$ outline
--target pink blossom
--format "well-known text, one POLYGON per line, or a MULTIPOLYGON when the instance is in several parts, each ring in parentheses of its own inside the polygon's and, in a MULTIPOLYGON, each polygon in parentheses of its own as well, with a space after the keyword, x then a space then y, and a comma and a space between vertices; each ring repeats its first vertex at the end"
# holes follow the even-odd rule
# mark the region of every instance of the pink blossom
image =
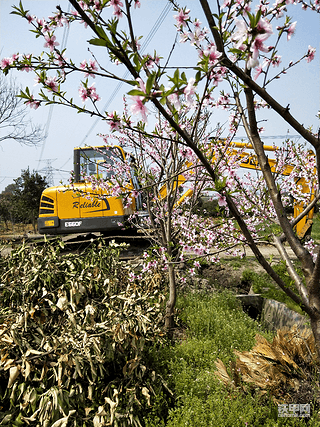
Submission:
POLYGON ((91 59, 90 59, 88 64, 86 60, 82 61, 79 68, 83 70, 87 70, 88 71, 85 75, 85 79, 86 78, 90 76, 94 78, 95 78, 95 75, 92 73, 98 71, 97 62, 91 59))
POLYGON ((134 282, 135 278, 135 274, 132 272, 129 273, 129 278, 128 278, 130 282, 134 282))
POLYGON ((101 9, 101 4, 100 0, 95 0, 94 3, 94 4, 96 11, 100 11, 101 9))
POLYGON ((259 64, 259 60, 256 58, 252 56, 254 55, 250 55, 248 60, 247 63, 247 68, 249 69, 256 68, 259 64))
POLYGON ((34 19, 35 21, 35 16, 28 14, 27 13, 26 17, 29 23, 31 23, 34 19))
POLYGON ((39 26, 42 27, 44 26, 45 20, 43 19, 37 18, 36 21, 39 26))
POLYGON ((260 65, 256 67, 256 72, 254 76, 254 81, 256 81, 258 77, 259 77, 262 71, 263 67, 260 65))
POLYGON ((35 82, 34 86, 39 85, 37 84, 41 83, 41 79, 42 80, 40 76, 38 76, 34 79, 35 82))
POLYGON ((121 9, 117 7, 115 7, 114 10, 113 15, 114 15, 118 18, 122 18, 123 15, 121 9))
POLYGON ((217 51, 216 47, 213 43, 210 47, 203 51, 203 55, 207 57, 209 57, 209 63, 211 66, 215 65, 222 54, 221 52, 217 51))
POLYGON ((146 107, 143 103, 143 97, 136 96, 132 96, 131 98, 134 102, 135 103, 130 106, 131 113, 132 112, 134 115, 141 114, 142 118, 142 119, 146 124, 147 122, 147 113, 149 113, 146 107))
POLYGON ((237 28, 237 30, 233 35, 231 39, 235 44, 235 46, 234 46, 236 49, 245 50, 246 47, 244 43, 247 40, 248 36, 248 29, 246 23, 237 19, 235 19, 235 23, 237 28))
POLYGON ((193 276, 196 274, 195 268, 191 268, 189 271, 189 273, 192 277, 193 276))
POLYGON ((45 48, 49 47, 51 52, 54 50, 55 46, 57 46, 60 44, 54 40, 56 40, 56 37, 54 35, 50 36, 51 35, 46 35, 45 37, 46 43, 44 45, 45 48))
POLYGON ((221 7, 224 8, 229 7, 231 4, 231 0, 224 0, 224 1, 221 7))
POLYGON ((79 3, 80 7, 84 10, 87 10, 88 9, 88 5, 83 1, 81 0, 79 3))
POLYGON ((36 21, 43 34, 48 33, 50 29, 44 18, 43 19, 37 18, 36 21))
POLYGON ((120 130, 119 126, 120 122, 118 115, 116 111, 115 111, 110 114, 108 114, 108 118, 110 119, 109 124, 112 132, 113 131, 118 131, 120 130))
POLYGON ((136 38, 135 39, 135 45, 137 50, 139 51, 141 48, 141 44, 138 37, 136 38))
POLYGON ((187 106, 192 107, 194 103, 192 96, 195 94, 195 80, 194 78, 190 78, 187 85, 184 90, 184 94, 186 99, 187 106))
POLYGON ((1 65, 1 69, 4 69, 9 66, 13 63, 13 59, 11 58, 3 58, 0 63, 1 65))
POLYGON ((40 105, 40 101, 35 101, 33 95, 32 95, 30 99, 26 102, 27 103, 25 104, 30 106, 30 108, 37 109, 40 105))
POLYGON ((63 16, 62 16, 61 12, 59 12, 54 16, 48 18, 51 20, 50 26, 53 28, 54 27, 63 27, 65 23, 68 27, 69 25, 69 21, 63 16))
POLYGON ((180 35, 180 38, 179 43, 186 43, 184 42, 188 41, 189 37, 189 32, 185 31, 182 31, 180 35))
POLYGON ((185 11, 182 9, 180 9, 178 15, 174 15, 175 20, 176 18, 177 24, 177 25, 179 28, 187 26, 186 25, 186 21, 189 19, 189 15, 190 11, 191 10, 187 9, 185 11))
POLYGON ((109 124, 112 132, 113 131, 118 131, 120 130, 119 123, 118 121, 110 121, 109 124))
POLYGON ((261 17, 257 25, 256 30, 258 31, 260 39, 262 40, 266 40, 272 33, 273 35, 272 24, 267 20, 265 20, 262 18, 261 17), (262 38, 262 35, 264 35, 266 36, 262 38))
POLYGON ((56 76, 53 77, 49 76, 44 82, 47 87, 47 90, 55 92, 58 92, 58 84, 56 80, 56 76))
POLYGON ((249 60, 247 62, 247 68, 249 69, 254 68, 259 65, 259 61, 258 59, 259 55, 259 51, 268 52, 270 51, 270 47, 265 46, 263 42, 264 37, 265 39, 265 34, 261 36, 257 36, 254 41, 251 45, 250 50, 253 53, 249 56, 249 60))
POLYGON ((196 18, 193 23, 196 28, 200 28, 201 24, 201 22, 196 18))
POLYGON ((190 32, 189 34, 190 40, 190 44, 193 46, 199 46, 201 41, 205 38, 204 37, 202 34, 201 30, 197 29, 193 32, 195 33, 190 32))
MULTIPOLYGON (((253 68, 259 65, 259 51, 268 52, 270 51, 270 47, 266 47, 263 42, 272 34, 272 25, 268 20, 260 19, 257 25, 254 29, 257 34, 252 42, 251 42, 250 49, 251 52, 248 59, 247 64, 248 69, 253 68)), ((235 42, 235 48, 245 51, 247 47, 245 42, 251 41, 252 40, 252 36, 247 27, 244 21, 236 20, 235 21, 237 28, 237 30, 232 37, 232 41, 235 42)))
POLYGON ((226 94, 222 92, 221 96, 218 99, 216 103, 216 106, 222 106, 222 109, 226 109, 227 107, 230 103, 229 94, 226 94))
POLYGON ((220 70, 214 70, 210 75, 211 82, 214 87, 218 86, 218 82, 219 83, 223 81, 223 75, 218 71, 220 70))
POLYGON ((62 55, 58 52, 55 52, 55 56, 59 66, 62 68, 65 66, 67 59, 62 55))
POLYGON ((123 2, 122 4, 121 0, 110 0, 109 6, 110 5, 114 7, 123 7, 123 2))
POLYGON ((119 18, 123 17, 122 16, 121 6, 122 7, 123 7, 123 3, 119 0, 111 0, 109 4, 111 6, 113 6, 114 10, 113 15, 114 15, 119 18))
POLYGON ((181 108, 181 106, 178 94, 177 93, 173 93, 168 96, 168 100, 173 104, 174 107, 178 112, 181 108))
POLYGON ((227 205, 226 199, 225 196, 224 196, 220 194, 219 193, 218 202, 219 206, 222 207, 226 207, 227 205))
POLYGON ((315 55, 316 49, 309 45, 308 48, 307 57, 306 55, 306 60, 308 63, 312 61, 314 59, 315 55))
POLYGON ((290 25, 287 31, 287 40, 289 41, 294 34, 297 22, 296 20, 295 22, 290 25))
POLYGON ((134 0, 134 8, 140 8, 141 4, 139 0, 134 0))
POLYGON ((22 69, 21 70, 26 72, 28 73, 34 69, 32 67, 28 65, 24 65, 22 69))
POLYGON ((279 66, 281 62, 281 58, 283 58, 279 55, 274 55, 271 60, 271 62, 273 66, 274 67, 279 66))
POLYGON ((143 81, 139 76, 137 79, 137 81, 139 84, 139 88, 140 88, 142 92, 146 93, 146 89, 145 85, 143 81))
POLYGON ((93 102, 98 101, 101 99, 99 95, 96 92, 96 88, 94 87, 94 83, 89 87, 80 86, 79 90, 79 94, 83 102, 85 102, 88 98, 92 100, 93 102))

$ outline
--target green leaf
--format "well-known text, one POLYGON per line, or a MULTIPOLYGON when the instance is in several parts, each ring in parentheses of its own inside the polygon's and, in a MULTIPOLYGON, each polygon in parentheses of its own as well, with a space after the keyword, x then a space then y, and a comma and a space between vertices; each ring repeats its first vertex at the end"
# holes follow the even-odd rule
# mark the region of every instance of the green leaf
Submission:
POLYGON ((153 87, 156 77, 156 73, 154 73, 150 75, 147 80, 146 87, 146 93, 149 94, 150 94, 151 91, 153 87))
POLYGON ((198 71, 196 74, 195 78, 196 82, 199 82, 201 79, 201 71, 198 71))
POLYGON ((141 96, 145 97, 146 95, 143 91, 136 89, 134 89, 130 91, 129 90, 128 95, 135 96, 141 96))
POLYGON ((255 16, 252 14, 248 12, 247 13, 248 18, 249 16, 250 24, 251 28, 254 28, 255 26, 255 16))
POLYGON ((215 191, 219 192, 225 189, 226 185, 227 178, 225 177, 221 180, 217 179, 215 182, 215 191))
POLYGON ((178 85, 179 83, 180 76, 180 72, 179 69, 176 69, 174 73, 173 79, 172 80, 174 84, 178 85))
POLYGON ((107 35, 103 29, 103 28, 96 25, 95 28, 96 32, 100 38, 106 40, 106 41, 108 40, 108 36, 107 35))
POLYGON ((181 75, 181 79, 183 82, 183 84, 187 84, 188 82, 185 72, 184 71, 181 75))
POLYGON ((229 51, 230 52, 236 55, 243 55, 244 52, 242 50, 234 48, 230 48, 229 51))
POLYGON ((142 66, 142 64, 138 55, 134 55, 133 58, 133 63, 134 61, 136 71, 139 72, 142 66))
POLYGON ((262 12, 261 9, 259 9, 256 15, 256 22, 255 26, 257 26, 259 21, 261 17, 262 12))
POLYGON ((89 44, 97 46, 101 46, 106 47, 107 45, 107 41, 103 39, 95 38, 89 40, 89 44))

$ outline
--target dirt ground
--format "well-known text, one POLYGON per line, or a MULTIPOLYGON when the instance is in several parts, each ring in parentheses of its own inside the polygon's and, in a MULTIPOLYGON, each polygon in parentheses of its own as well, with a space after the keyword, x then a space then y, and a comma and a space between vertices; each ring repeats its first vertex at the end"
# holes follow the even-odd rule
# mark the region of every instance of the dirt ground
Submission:
POLYGON ((250 290, 251 284, 242 279, 242 274, 244 270, 250 269, 258 273, 260 272, 264 272, 264 270, 256 260, 250 259, 251 260, 246 260, 241 263, 241 261, 238 262, 236 267, 231 263, 225 262, 217 264, 213 264, 202 268, 201 274, 202 280, 202 285, 213 291, 217 291, 223 289, 227 289, 236 294, 248 294, 250 290))
MULTIPOLYGON (((196 282, 197 288, 215 291, 223 289, 227 289, 236 294, 248 294, 250 289, 250 284, 242 279, 243 272, 246 270, 251 270, 257 273, 264 273, 265 271, 255 258, 253 253, 250 249, 246 248, 245 252, 246 256, 242 259, 233 257, 226 254, 221 255, 222 263, 213 264, 202 267, 200 274, 201 278, 196 282)), ((271 245, 268 246, 259 246, 259 250, 265 257, 268 261, 272 257, 274 263, 281 259, 276 248, 271 245)), ((293 261, 296 258, 292 250, 288 247, 285 248, 289 256, 293 261)))

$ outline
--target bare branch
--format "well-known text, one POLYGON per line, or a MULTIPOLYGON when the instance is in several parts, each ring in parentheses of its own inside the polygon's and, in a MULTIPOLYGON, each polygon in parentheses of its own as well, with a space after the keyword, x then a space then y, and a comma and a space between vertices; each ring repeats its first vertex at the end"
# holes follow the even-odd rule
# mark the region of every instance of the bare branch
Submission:
POLYGON ((22 99, 17 97, 20 91, 13 81, 1 75, 0 80, 0 142, 11 139, 15 140, 21 144, 32 145, 38 145, 45 139, 44 130, 41 126, 32 124, 28 115, 28 107, 24 105, 22 99))

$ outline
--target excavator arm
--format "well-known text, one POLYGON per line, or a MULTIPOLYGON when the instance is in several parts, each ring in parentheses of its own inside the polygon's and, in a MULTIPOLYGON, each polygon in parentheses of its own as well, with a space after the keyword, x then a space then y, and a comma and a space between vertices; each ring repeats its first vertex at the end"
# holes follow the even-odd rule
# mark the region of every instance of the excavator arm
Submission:
MULTIPOLYGON (((252 144, 244 143, 234 142, 226 149, 225 154, 229 157, 236 155, 241 159, 239 164, 241 168, 256 170, 261 170, 256 155, 246 152, 239 152, 239 149, 253 149, 252 144)), ((314 208, 313 208, 297 223, 295 227, 298 238, 301 240, 310 235, 313 222, 314 208)), ((315 196, 312 184, 307 183, 303 177, 296 182, 296 184, 302 187, 302 193, 309 194, 309 201, 311 202, 315 196)), ((304 202, 294 202, 294 219, 304 210, 304 202)), ((181 186, 186 182, 186 178, 181 174, 179 174, 174 184, 174 188, 181 186)), ((176 202, 175 206, 179 206, 187 197, 191 197, 193 191, 190 189, 180 197, 181 198, 176 202)), ((280 174, 286 176, 290 175, 294 168, 292 165, 288 164, 280 174)), ((277 173, 277 161, 274 159, 268 159, 269 164, 272 172, 277 173)), ((159 190, 160 198, 164 199, 167 195, 167 184, 164 184, 159 190)), ((264 145, 264 150, 274 152, 276 148, 273 146, 264 145)), ((189 161, 186 166, 191 168, 192 164, 189 161)))

